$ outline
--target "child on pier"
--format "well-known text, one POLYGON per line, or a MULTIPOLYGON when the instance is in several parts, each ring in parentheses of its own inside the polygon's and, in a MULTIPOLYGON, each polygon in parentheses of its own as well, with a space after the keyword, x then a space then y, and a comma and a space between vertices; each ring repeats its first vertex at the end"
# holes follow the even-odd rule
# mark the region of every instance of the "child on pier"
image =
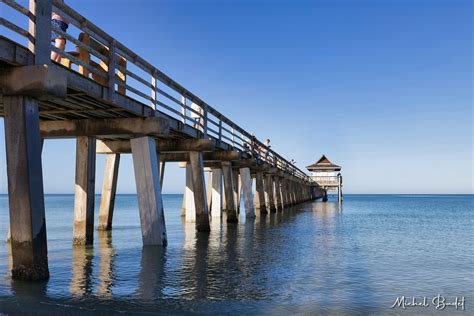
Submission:
MULTIPOLYGON (((64 32, 66 32, 66 31, 69 26, 69 22, 64 18, 57 13, 53 11, 51 19, 52 26, 58 28, 64 32)), ((63 51, 65 48, 66 43, 66 39, 61 35, 57 33, 53 29, 51 33, 51 42, 54 42, 54 46, 60 50, 63 51)), ((61 55, 56 52, 52 51, 51 54, 51 59, 56 62, 60 62, 61 60, 61 55)))

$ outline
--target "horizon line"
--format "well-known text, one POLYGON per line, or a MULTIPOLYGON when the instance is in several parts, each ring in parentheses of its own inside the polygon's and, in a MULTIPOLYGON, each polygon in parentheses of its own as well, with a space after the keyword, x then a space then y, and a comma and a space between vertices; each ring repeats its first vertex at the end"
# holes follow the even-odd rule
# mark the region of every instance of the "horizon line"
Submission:
MULTIPOLYGON (((345 197, 347 195, 474 195, 474 193, 405 193, 401 192, 403 193, 344 193, 345 197)), ((74 193, 44 193, 44 195, 74 195, 74 193)), ((183 195, 183 193, 162 193, 162 195, 183 195)), ((116 193, 116 195, 138 195, 135 193, 116 193)), ((8 193, 0 193, 0 196, 8 196, 8 193)), ((95 193, 94 195, 99 197, 102 193, 95 193)), ((328 193, 328 195, 337 195, 337 193, 328 193)))

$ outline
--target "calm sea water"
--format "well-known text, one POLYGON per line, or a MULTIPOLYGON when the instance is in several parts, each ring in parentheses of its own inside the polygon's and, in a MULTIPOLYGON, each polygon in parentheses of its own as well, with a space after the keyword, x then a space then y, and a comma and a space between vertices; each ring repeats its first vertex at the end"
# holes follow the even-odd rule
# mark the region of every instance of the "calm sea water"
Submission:
MULTIPOLYGON (((402 309, 389 309, 398 296, 417 297, 420 302, 424 295, 429 299, 441 293, 448 301, 465 296, 465 312, 447 306, 446 314, 474 314, 474 197, 470 195, 346 195, 342 208, 336 202, 303 204, 280 213, 247 221, 242 217, 237 227, 214 221, 210 235, 196 233, 193 224, 183 223, 180 215, 181 195, 165 195, 164 200, 169 244, 167 249, 142 247, 136 195, 121 195, 117 197, 113 231, 110 235, 96 232, 94 247, 72 247, 73 195, 47 195, 46 206, 50 279, 44 282, 30 283, 11 280, 9 271, 11 263, 9 245, 0 241, 0 314, 72 314, 97 313, 105 314, 142 313, 277 314, 386 314, 440 314, 433 306, 402 309)), ((7 196, 0 196, 0 236, 3 240, 8 231, 7 196)))

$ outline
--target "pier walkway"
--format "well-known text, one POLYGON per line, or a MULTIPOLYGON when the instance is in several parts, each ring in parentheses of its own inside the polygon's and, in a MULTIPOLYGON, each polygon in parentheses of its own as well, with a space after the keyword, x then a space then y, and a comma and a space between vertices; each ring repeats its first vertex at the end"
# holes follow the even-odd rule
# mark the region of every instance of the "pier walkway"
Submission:
POLYGON ((41 153, 44 139, 76 138, 76 164, 73 245, 88 245, 93 243, 94 221, 95 163, 97 154, 106 155, 106 161, 97 229, 111 230, 120 155, 132 153, 138 199, 143 245, 167 245, 167 239, 161 189, 166 162, 180 162, 186 170, 185 197, 183 201, 183 216, 190 222, 195 222, 197 231, 206 233, 210 230, 209 222, 214 217, 222 217, 231 225, 237 222, 242 193, 246 215, 250 218, 270 212, 284 211, 285 207, 320 197, 321 190, 308 175, 266 146, 237 124, 165 74, 61 1, 30 0, 28 8, 15 1, 0 0, 0 24, 2 31, 0 37, 0 115, 4 118, 6 143, 11 239, 13 263, 12 276, 17 279, 34 280, 48 278, 48 267, 41 153), (71 23, 67 33, 51 26, 51 12, 57 12, 71 23), (52 45, 51 31, 67 39, 68 45, 63 52, 52 45), (13 22, 2 12, 12 12, 20 16, 23 23, 13 22), (51 51, 61 55, 61 63, 51 62, 51 51), (210 173, 206 188, 205 172, 210 173))

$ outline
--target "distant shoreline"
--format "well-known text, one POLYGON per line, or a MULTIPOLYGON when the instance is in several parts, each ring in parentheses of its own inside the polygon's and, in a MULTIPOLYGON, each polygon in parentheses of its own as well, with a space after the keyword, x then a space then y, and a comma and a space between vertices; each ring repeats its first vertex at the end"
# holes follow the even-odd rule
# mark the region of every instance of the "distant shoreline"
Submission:
MULTIPOLYGON (((345 193, 344 196, 474 196, 474 193, 345 193)), ((73 196, 75 193, 45 193, 45 196, 73 196)), ((135 196, 137 193, 118 193, 115 195, 130 196, 135 196)), ((162 195, 183 195, 183 193, 162 193, 162 195)), ((8 193, 0 193, 0 196, 8 196, 8 193)), ((96 193, 95 196, 100 196, 102 193, 96 193)), ((337 195, 334 193, 328 193, 328 195, 337 195)))

